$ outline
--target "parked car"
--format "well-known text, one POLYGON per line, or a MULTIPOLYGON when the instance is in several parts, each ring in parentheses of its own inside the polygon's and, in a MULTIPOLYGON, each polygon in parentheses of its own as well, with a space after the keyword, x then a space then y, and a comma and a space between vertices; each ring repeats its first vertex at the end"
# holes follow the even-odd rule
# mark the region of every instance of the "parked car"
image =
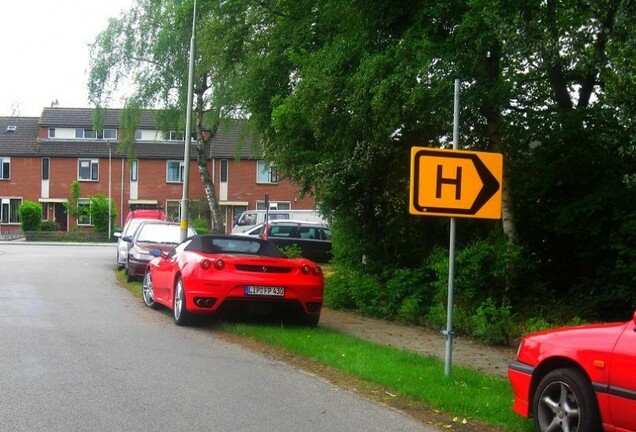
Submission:
POLYGON ((125 223, 126 224, 132 219, 136 218, 141 219, 148 219, 167 220, 167 215, 163 210, 157 209, 141 209, 135 210, 129 212, 126 218, 125 223))
POLYGON ((273 209, 268 211, 264 210, 247 210, 237 217, 234 223, 232 234, 239 234, 253 228, 257 225, 264 223, 267 215, 268 221, 281 220, 292 220, 319 223, 326 223, 326 220, 315 210, 283 210, 273 209))
POLYGON ((292 220, 273 220, 268 224, 267 233, 264 235, 265 224, 258 225, 238 235, 247 235, 265 238, 272 241, 280 248, 295 244, 300 247, 302 257, 306 258, 319 263, 325 263, 330 261, 331 257, 331 230, 326 224, 292 220))
POLYGON ((147 220, 166 220, 166 213, 160 210, 135 210, 128 213, 123 230, 114 232, 114 236, 118 238, 117 244, 116 261, 117 268, 121 269, 125 267, 130 243, 123 240, 122 237, 128 236, 132 236, 134 232, 141 222, 147 220))
POLYGON ((576 431, 580 432, 607 431, 636 432, 636 314, 629 322, 577 326, 545 331, 529 335, 522 340, 516 359, 509 365, 508 374, 514 393, 513 411, 525 417, 534 417, 535 431, 576 431))
POLYGON ((186 239, 167 254, 156 248, 151 253, 157 257, 150 261, 142 286, 143 300, 147 307, 156 308, 159 304, 173 310, 174 321, 178 325, 186 325, 194 315, 235 316, 249 312, 265 314, 269 317, 284 317, 295 318, 308 325, 316 326, 319 321, 323 298, 324 279, 321 267, 313 262, 304 258, 287 259, 272 242, 253 237, 226 235, 199 235, 186 239))
MULTIPOLYGON (((148 263, 153 257, 150 253, 150 249, 159 249, 165 252, 169 251, 180 242, 181 236, 180 223, 154 220, 145 220, 140 223, 138 227, 131 236, 125 236, 121 239, 129 244, 125 268, 128 282, 138 278, 142 278, 145 276, 148 263)), ((196 235, 196 231, 189 227, 187 234, 188 237, 196 235)))

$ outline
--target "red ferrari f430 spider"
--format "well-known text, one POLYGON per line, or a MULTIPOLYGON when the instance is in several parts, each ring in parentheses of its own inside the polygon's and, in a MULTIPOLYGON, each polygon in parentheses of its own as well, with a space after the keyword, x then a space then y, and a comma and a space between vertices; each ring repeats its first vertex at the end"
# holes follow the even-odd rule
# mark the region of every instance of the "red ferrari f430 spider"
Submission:
POLYGON ((288 258, 279 251, 275 244, 269 241, 251 237, 224 235, 196 235, 186 239, 165 255, 158 249, 150 252, 156 257, 149 262, 142 286, 142 297, 146 306, 153 308, 162 305, 172 309, 175 323, 179 325, 187 325, 195 315, 234 316, 248 312, 271 317, 296 317, 299 322, 312 326, 318 324, 323 300, 324 279, 321 267, 309 260, 302 258, 288 258))

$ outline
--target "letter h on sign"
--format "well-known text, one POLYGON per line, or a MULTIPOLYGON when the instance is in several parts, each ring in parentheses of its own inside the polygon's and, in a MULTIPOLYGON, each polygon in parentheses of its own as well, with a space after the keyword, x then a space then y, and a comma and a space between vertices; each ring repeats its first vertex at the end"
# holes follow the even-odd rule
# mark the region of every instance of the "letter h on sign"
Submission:
POLYGON ((442 174, 443 166, 441 165, 437 165, 437 173, 436 192, 436 196, 438 199, 442 198, 442 185, 444 184, 455 185, 456 188, 455 193, 455 199, 459 201, 461 198, 461 189, 462 167, 460 166, 456 167, 456 178, 444 178, 442 174))

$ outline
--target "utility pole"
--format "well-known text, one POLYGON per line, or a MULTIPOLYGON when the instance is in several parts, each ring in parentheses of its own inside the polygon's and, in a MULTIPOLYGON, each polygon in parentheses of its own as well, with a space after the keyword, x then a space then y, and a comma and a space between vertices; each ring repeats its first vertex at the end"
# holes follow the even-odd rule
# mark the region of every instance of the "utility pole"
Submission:
POLYGON ((181 242, 187 238, 189 222, 188 223, 189 213, 188 207, 189 185, 190 151, 191 141, 191 122, 192 112, 193 90, 194 60, 195 35, 196 19, 196 0, 194 0, 193 12, 192 31, 190 45, 187 100, 186 120, 185 135, 183 185, 183 191, 180 209, 180 236, 181 242))

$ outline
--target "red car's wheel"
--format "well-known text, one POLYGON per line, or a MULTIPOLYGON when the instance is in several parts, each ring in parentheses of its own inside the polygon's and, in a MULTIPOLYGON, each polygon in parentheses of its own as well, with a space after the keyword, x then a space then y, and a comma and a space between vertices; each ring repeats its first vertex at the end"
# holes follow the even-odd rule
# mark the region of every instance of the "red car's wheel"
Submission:
POLYGON ((142 298, 145 305, 153 309, 157 309, 157 304, 155 300, 153 288, 152 279, 150 272, 147 272, 143 279, 142 286, 142 298))
POLYGON ((595 432, 601 430, 601 425, 599 412, 595 394, 590 382, 585 374, 576 369, 568 368, 561 368, 548 373, 540 382, 535 393, 533 401, 533 407, 535 430, 539 432, 553 431, 558 432, 595 432))
POLYGON ((181 277, 178 277, 175 284, 174 293, 173 309, 173 313, 175 324, 181 326, 188 325, 190 321, 190 316, 186 309, 186 305, 185 290, 182 279, 181 277))

